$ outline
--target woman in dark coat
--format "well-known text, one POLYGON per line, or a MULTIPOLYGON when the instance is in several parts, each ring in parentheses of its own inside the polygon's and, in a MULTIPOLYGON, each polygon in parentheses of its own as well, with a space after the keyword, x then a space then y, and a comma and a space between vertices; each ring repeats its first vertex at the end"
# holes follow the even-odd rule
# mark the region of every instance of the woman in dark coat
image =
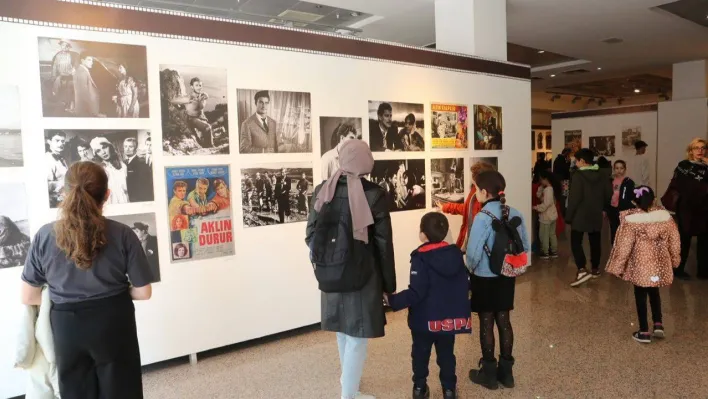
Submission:
POLYGON ((313 241, 318 214, 324 203, 328 204, 327 212, 351 215, 354 240, 362 241, 368 254, 363 257, 373 263, 373 273, 361 290, 352 292, 323 292, 321 302, 321 322, 322 330, 336 332, 342 371, 341 379, 343 399, 371 398, 363 395, 357 396, 364 365, 368 339, 384 336, 385 317, 383 305, 383 292, 390 294, 396 292, 396 282, 391 221, 386 194, 381 187, 362 178, 372 171, 373 159, 367 144, 359 140, 350 140, 340 148, 340 169, 325 182, 316 187, 311 205, 306 234, 306 243, 310 246, 313 241))

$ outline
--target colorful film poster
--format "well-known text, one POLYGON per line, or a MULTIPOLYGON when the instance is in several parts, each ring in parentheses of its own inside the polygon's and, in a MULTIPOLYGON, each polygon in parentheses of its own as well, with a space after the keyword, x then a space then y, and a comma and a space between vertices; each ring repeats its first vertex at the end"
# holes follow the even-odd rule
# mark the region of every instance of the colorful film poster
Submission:
POLYGON ((432 149, 463 149, 468 148, 468 124, 467 120, 468 112, 468 107, 463 105, 443 104, 432 104, 432 149))

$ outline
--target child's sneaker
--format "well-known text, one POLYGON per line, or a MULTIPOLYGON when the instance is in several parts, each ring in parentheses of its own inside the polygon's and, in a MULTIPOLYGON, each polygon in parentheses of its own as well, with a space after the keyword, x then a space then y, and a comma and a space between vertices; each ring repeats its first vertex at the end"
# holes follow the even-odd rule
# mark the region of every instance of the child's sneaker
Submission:
POLYGON ((456 391, 455 390, 451 390, 443 389, 443 398, 446 399, 457 399, 456 391))
POLYGON ((651 343, 651 335, 647 332, 642 332, 638 331, 634 333, 633 332, 632 336, 635 341, 641 343, 647 344, 651 343))
POLYGON ((601 275, 601 273, 599 269, 593 269, 591 273, 592 278, 595 279, 599 278, 601 275))
POLYGON ((665 333, 664 328, 662 323, 654 323, 653 336, 653 337, 661 339, 665 338, 665 333))
POLYGON ((550 255, 546 253, 542 253, 540 256, 540 259, 544 260, 548 260, 552 257, 550 255))
POLYGON ((576 287, 586 282, 592 278, 592 276, 584 267, 577 272, 576 279, 571 283, 571 287, 576 287))
POLYGON ((550 258, 553 259, 557 259, 559 257, 558 253, 554 252, 551 252, 550 254, 550 258))
POLYGON ((414 385, 412 397, 414 399, 429 399, 430 395, 430 391, 428 386, 423 387, 415 387, 414 385))

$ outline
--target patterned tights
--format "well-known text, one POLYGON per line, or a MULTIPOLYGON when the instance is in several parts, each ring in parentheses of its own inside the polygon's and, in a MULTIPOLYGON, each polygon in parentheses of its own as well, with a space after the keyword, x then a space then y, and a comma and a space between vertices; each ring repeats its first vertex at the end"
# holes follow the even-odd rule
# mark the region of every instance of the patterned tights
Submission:
POLYGON ((494 327, 495 321, 497 326, 499 336, 501 357, 507 359, 512 359, 513 339, 513 331, 510 320, 510 315, 509 311, 503 311, 499 312, 487 312, 479 313, 480 327, 480 331, 479 335, 483 358, 485 360, 495 360, 495 344, 494 327))

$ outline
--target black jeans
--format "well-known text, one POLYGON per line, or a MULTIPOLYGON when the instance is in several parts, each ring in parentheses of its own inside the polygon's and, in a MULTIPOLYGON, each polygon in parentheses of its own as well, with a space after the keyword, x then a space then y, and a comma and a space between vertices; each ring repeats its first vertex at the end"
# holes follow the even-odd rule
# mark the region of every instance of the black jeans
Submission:
POLYGON ((620 223, 620 212, 618 208, 610 207, 606 211, 610 227, 611 239, 611 247, 615 246, 614 245, 616 234, 618 230, 620 223))
MULTIPOLYGON (((571 233, 571 247, 573 256, 578 269, 585 268, 587 261, 583 247, 583 240, 585 233, 580 231, 572 230, 571 233)), ((591 261, 592 269, 595 270, 599 269, 601 254, 601 232, 595 232, 587 233, 589 238, 591 257, 591 261)))
POLYGON ((647 295, 649 298, 652 314, 653 323, 662 323, 661 302, 659 288, 657 287, 641 287, 634 285, 634 291, 640 330, 642 332, 649 332, 649 328, 647 320, 647 295))
POLYGON ((413 381, 415 387, 425 387, 429 371, 428 367, 433 345, 435 346, 437 361, 440 371, 439 375, 442 387, 447 390, 455 390, 457 381, 456 372, 456 358, 454 354, 454 350, 455 336, 428 332, 416 332, 412 331, 412 351, 413 381))
POLYGON ((54 338, 60 392, 63 399, 143 399, 141 365, 133 303, 128 292, 108 298, 68 304, 53 304, 50 317, 54 338))
MULTIPOLYGON (((697 246, 696 250, 697 254, 697 274, 699 277, 708 278, 708 234, 704 235, 697 236, 697 246)), ((681 233, 681 262, 676 271, 680 272, 684 272, 685 266, 687 262, 693 236, 686 233, 681 233)))

